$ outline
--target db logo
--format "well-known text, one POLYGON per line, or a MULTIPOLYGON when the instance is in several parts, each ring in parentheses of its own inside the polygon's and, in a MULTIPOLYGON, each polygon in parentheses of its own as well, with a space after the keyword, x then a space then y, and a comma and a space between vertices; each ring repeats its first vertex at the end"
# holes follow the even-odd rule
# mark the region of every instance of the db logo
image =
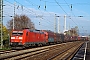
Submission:
POLYGON ((16 36, 16 39, 18 39, 18 36, 16 36))

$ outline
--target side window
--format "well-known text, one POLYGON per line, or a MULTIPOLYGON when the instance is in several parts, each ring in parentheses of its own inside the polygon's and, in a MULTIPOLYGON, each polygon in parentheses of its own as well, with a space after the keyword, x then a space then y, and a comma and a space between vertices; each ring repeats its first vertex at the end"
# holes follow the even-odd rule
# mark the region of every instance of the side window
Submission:
POLYGON ((26 36, 28 36, 28 32, 27 31, 26 36))

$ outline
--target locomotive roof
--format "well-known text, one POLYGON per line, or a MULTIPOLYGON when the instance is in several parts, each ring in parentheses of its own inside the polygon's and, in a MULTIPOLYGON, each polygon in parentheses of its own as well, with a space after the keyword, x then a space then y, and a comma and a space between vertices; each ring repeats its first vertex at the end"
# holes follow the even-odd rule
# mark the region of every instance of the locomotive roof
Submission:
POLYGON ((45 33, 40 30, 29 30, 30 32, 41 33, 45 33))

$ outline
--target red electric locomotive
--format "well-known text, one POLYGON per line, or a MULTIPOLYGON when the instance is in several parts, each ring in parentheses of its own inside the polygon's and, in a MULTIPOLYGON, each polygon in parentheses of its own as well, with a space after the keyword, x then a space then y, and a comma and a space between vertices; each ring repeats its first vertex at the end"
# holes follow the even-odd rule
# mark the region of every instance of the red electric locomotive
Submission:
POLYGON ((12 31, 10 42, 11 47, 19 47, 23 46, 24 47, 28 47, 32 45, 39 44, 43 44, 47 42, 45 36, 45 35, 42 31, 36 30, 30 31, 29 29, 25 29, 21 31, 16 31, 18 30, 14 31, 16 30, 12 31))

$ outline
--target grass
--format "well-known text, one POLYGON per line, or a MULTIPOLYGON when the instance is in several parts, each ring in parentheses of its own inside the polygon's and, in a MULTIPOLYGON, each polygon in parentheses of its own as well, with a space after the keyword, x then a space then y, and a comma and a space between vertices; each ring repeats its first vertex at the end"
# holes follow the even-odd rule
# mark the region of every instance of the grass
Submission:
POLYGON ((11 49, 10 47, 4 47, 1 49, 1 48, 0 46, 0 50, 12 50, 11 49))

